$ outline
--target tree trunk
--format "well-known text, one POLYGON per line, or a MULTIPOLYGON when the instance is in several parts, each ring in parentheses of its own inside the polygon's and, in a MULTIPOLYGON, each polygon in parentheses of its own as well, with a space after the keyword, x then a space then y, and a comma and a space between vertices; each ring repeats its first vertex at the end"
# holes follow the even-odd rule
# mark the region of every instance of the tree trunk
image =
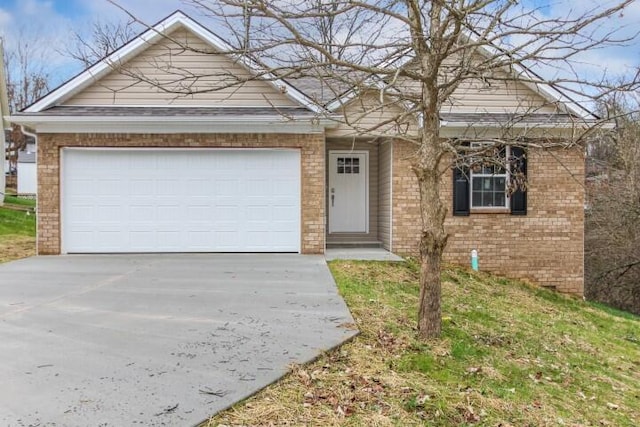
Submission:
POLYGON ((420 242, 421 271, 420 278, 420 300, 418 320, 419 337, 425 340, 439 337, 441 333, 441 281, 440 272, 442 257, 448 238, 444 228, 446 210, 440 199, 439 189, 441 178, 439 171, 441 154, 437 143, 423 143, 418 153, 418 158, 414 170, 417 176, 420 192, 420 203, 422 219, 422 226, 420 242))

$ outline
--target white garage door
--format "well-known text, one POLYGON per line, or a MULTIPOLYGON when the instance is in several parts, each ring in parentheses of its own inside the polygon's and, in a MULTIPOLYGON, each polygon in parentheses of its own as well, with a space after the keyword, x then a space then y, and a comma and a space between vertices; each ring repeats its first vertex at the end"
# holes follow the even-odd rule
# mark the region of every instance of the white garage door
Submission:
POLYGON ((298 150, 264 150, 258 149, 234 150, 212 149, 206 150, 106 149, 64 149, 62 155, 61 210, 62 220, 62 250, 67 253, 170 252, 300 252, 300 155, 298 150))

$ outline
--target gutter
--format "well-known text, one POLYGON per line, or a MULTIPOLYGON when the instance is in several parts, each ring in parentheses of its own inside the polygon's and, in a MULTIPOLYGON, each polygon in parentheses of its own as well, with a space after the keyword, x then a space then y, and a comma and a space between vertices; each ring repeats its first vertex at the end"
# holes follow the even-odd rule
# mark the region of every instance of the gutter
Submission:
POLYGON ((212 116, 61 116, 41 114, 26 114, 22 113, 8 117, 11 122, 34 129, 39 133, 216 133, 304 133, 322 133, 327 128, 336 127, 339 123, 335 117, 324 117, 320 118, 313 116, 294 117, 290 118, 282 115, 260 116, 242 115, 212 116))

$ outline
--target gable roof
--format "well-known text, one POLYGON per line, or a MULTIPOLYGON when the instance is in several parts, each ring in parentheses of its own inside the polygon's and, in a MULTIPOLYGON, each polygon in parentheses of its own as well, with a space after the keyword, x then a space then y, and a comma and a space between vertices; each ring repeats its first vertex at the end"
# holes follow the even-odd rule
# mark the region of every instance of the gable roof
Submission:
MULTIPOLYGON (((564 115, 571 115, 575 119, 580 119, 584 121, 598 121, 599 117, 576 101, 554 85, 550 83, 546 83, 542 77, 526 66, 515 63, 509 71, 514 76, 514 80, 523 84, 533 92, 549 102, 559 106, 564 115)), ((352 88, 324 105, 329 111, 334 112, 358 96, 358 88, 352 88)), ((493 45, 479 45, 479 54, 488 57, 507 55, 502 49, 493 45)), ((389 61, 379 65, 384 68, 400 62, 401 65, 409 63, 413 58, 412 51, 408 48, 404 53, 389 61)), ((374 88, 385 89, 384 76, 371 76, 367 82, 374 88)), ((479 43, 479 37, 475 34, 469 32, 462 35, 473 43, 479 43)))
MULTIPOLYGON (((256 114, 257 121, 274 129, 286 121, 307 120, 315 114, 317 120, 311 120, 315 126, 330 127, 337 126, 331 114, 361 94, 357 88, 350 89, 343 84, 341 96, 331 91, 321 79, 288 77, 280 78, 257 60, 237 53, 228 43, 182 12, 176 11, 117 50, 61 85, 42 98, 12 117, 16 123, 36 124, 60 131, 74 122, 81 123, 82 129, 89 129, 90 125, 110 121, 117 124, 117 116, 137 117, 150 126, 151 122, 174 121, 187 122, 190 118, 200 126, 204 126, 205 116, 211 117, 211 121, 219 124, 237 121, 246 124, 252 123, 250 116, 256 114), (78 109, 63 108, 61 105, 112 72, 115 64, 127 62, 177 29, 186 29, 218 51, 232 59, 250 73, 280 92, 301 108, 289 107, 288 114, 283 114, 282 108, 245 108, 238 112, 229 107, 219 108, 193 115, 186 114, 190 110, 176 106, 160 107, 150 107, 145 110, 126 108, 127 106, 110 107, 108 113, 90 108, 78 109)), ((524 120, 515 114, 509 122, 527 123, 538 120, 546 127, 560 127, 582 121, 595 121, 599 118, 550 84, 541 83, 540 77, 525 67, 515 66, 509 71, 515 74, 517 79, 542 98, 558 106, 563 120, 550 119, 547 114, 524 120)), ((442 113, 441 118, 443 127, 469 126, 468 121, 454 115, 442 113)), ((385 85, 382 76, 371 76, 363 80, 374 89, 384 89, 385 85)), ((475 123, 485 127, 500 126, 494 113, 491 120, 478 119, 475 123)), ((502 51, 498 48, 481 46, 481 53, 485 55, 499 55, 502 51)), ((408 51, 389 63, 411 62, 412 54, 408 51)))
MULTIPOLYGON (((135 38, 120 48, 61 85, 22 111, 24 113, 39 113, 51 107, 56 106, 69 99, 112 71, 114 63, 123 63, 136 56, 161 39, 178 28, 184 28, 195 34, 219 52, 233 52, 234 50, 228 43, 182 12, 176 11, 135 38)), ((230 53, 229 55, 254 75, 264 76, 263 80, 271 85, 277 90, 282 92, 290 99, 315 113, 325 113, 324 109, 314 102, 306 95, 285 81, 277 77, 256 61, 244 55, 230 53)))

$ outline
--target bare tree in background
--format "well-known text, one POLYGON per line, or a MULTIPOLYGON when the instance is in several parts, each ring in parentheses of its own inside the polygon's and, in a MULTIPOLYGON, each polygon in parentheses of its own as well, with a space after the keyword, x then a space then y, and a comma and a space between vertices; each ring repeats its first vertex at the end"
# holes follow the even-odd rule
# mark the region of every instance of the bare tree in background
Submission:
POLYGON ((135 37, 140 29, 132 20, 126 23, 113 23, 97 21, 93 25, 90 35, 85 35, 75 32, 73 34, 73 42, 69 45, 64 53, 71 58, 80 62, 83 66, 87 67, 104 58, 128 42, 135 37))
MULTIPOLYGON (((5 43, 4 60, 5 72, 7 83, 7 92, 10 113, 14 113, 23 109, 47 93, 49 89, 49 73, 48 69, 49 59, 49 53, 47 45, 37 33, 30 32, 24 27, 19 32, 14 43, 5 43)), ((13 126, 10 139, 7 147, 10 170, 15 170, 17 165, 18 152, 26 147, 26 139, 18 126, 13 126)))
POLYGON ((587 180, 588 208, 586 212, 585 253, 586 280, 585 295, 588 299, 605 303, 640 315, 640 115, 633 108, 617 99, 607 101, 606 107, 616 114, 616 131, 600 135, 591 142, 588 148, 588 173, 587 180))
MULTIPOLYGON (((447 208, 440 196, 441 180, 453 164, 487 163, 495 160, 496 146, 548 147, 580 144, 592 125, 573 115, 575 126, 568 138, 561 140, 554 136, 530 138, 506 124, 502 133, 489 138, 476 136, 448 138, 441 133, 441 111, 456 104, 460 89, 470 85, 490 88, 518 80, 533 85, 549 82, 530 72, 518 73, 520 67, 556 67, 558 77, 550 82, 570 94, 607 93, 628 85, 607 85, 597 78, 592 81, 576 74, 574 64, 587 50, 631 40, 599 28, 604 20, 622 12, 633 0, 622 1, 610 7, 592 8, 583 13, 549 18, 537 10, 511 0, 381 0, 359 1, 348 0, 282 1, 256 0, 191 0, 186 2, 217 23, 212 30, 226 38, 232 47, 231 54, 246 55, 264 64, 276 75, 295 82, 308 78, 321 79, 324 90, 337 96, 352 88, 356 95, 374 93, 379 102, 374 111, 395 108, 403 112, 372 126, 345 115, 340 119, 352 127, 355 135, 369 135, 393 130, 393 137, 413 143, 412 168, 419 183, 422 224, 420 236, 420 296, 418 324, 420 338, 428 339, 441 334, 441 264, 448 237, 444 225, 447 208), (490 147, 472 148, 467 143, 475 138, 493 143, 490 147)), ((242 85, 249 79, 270 77, 265 74, 243 77, 228 75, 220 87, 206 87, 199 83, 211 75, 205 72, 201 75, 177 71, 173 83, 164 82, 161 89, 179 96, 190 96, 200 91, 221 90, 242 85)), ((512 123, 537 113, 537 107, 523 105, 519 113, 510 119, 512 123)), ((157 81, 116 64, 121 71, 160 88, 157 81)), ((510 189, 525 185, 524 180, 515 173, 510 189)), ((345 96, 341 102, 346 104, 355 97, 345 96)), ((516 163, 522 159, 499 159, 516 163)))

